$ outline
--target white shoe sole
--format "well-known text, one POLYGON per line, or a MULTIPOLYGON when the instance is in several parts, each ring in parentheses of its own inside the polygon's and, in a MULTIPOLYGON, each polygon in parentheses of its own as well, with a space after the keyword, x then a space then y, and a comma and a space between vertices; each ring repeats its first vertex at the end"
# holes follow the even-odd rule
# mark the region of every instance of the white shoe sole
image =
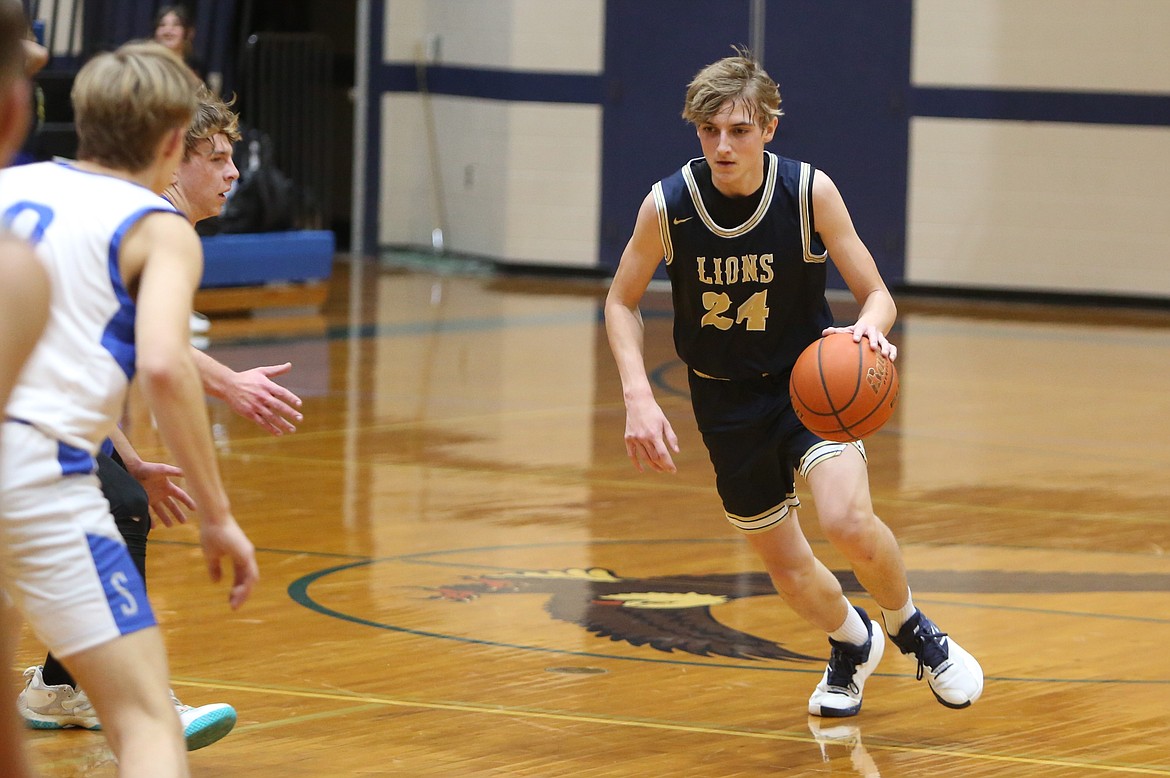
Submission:
POLYGON ((191 709, 179 714, 184 728, 183 732, 188 752, 198 750, 214 743, 226 736, 234 727, 237 721, 237 714, 233 707, 222 702, 191 709))

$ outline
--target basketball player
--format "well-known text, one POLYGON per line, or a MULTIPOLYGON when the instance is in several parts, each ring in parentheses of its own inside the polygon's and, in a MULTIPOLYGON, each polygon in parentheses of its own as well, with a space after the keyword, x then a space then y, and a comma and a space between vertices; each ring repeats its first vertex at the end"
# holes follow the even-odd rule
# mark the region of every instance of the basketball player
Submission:
POLYGON ((234 519, 217 467, 199 380, 189 352, 188 315, 201 272, 200 244, 190 224, 157 194, 169 184, 183 155, 185 132, 197 105, 194 81, 181 61, 157 44, 139 44, 95 56, 79 72, 72 89, 80 159, 76 165, 42 163, 0 171, 0 216, 35 244, 52 283, 49 322, 7 405, 0 473, 0 531, 4 532, 3 584, 41 640, 67 665, 91 699, 123 776, 188 776, 185 744, 168 689, 165 649, 141 579, 117 530, 94 472, 94 457, 121 412, 129 379, 137 372, 164 444, 176 458, 200 515, 200 537, 211 580, 220 581, 225 556, 233 571, 228 604, 234 609, 243 605, 259 577, 253 547, 234 519))
MULTIPOLYGON (((22 367, 35 345, 47 318, 49 291, 47 278, 28 245, 6 233, 0 235, 0 330, 5 334, 0 340, 0 407, 5 406, 22 367)), ((18 778, 32 774, 21 742, 20 721, 12 705, 0 703, 0 762, 8 772, 0 771, 2 775, 18 778)), ((15 615, 8 603, 0 602, 0 667, 6 673, 11 665, 17 635, 15 615)), ((5 104, 0 120, 6 133, 11 120, 7 98, 9 86, 0 84, 1 99, 5 104)), ((6 34, 6 21, 0 21, 0 37, 6 34)), ((25 136, 22 132, 18 137, 22 141, 25 136)), ((5 51, 0 59, 8 58, 5 51)), ((8 689, 6 677, 4 691, 8 689)))
MULTIPOLYGON (((97 454, 98 476, 117 525, 140 575, 146 578, 146 549, 152 514, 164 526, 187 521, 183 509, 195 508, 188 494, 169 479, 182 475, 180 470, 169 465, 144 461, 117 428, 110 434, 115 452, 97 454)), ((193 223, 219 214, 225 201, 224 195, 239 175, 232 161, 232 142, 239 139, 238 118, 220 98, 201 86, 196 114, 186 133, 184 157, 164 195, 193 223)), ((198 370, 206 393, 227 401, 235 411, 276 435, 296 431, 295 422, 301 421, 300 398, 269 378, 289 371, 291 364, 263 367, 241 372, 234 371, 193 347, 190 352, 198 370)), ((33 666, 25 670, 26 685, 17 704, 29 726, 40 729, 80 728, 100 729, 100 723, 87 697, 63 665, 49 653, 43 666, 33 666)), ((223 702, 191 707, 172 696, 183 727, 187 750, 199 749, 218 741, 232 730, 237 718, 234 708, 223 702)))
MULTIPOLYGON (((49 295, 48 279, 28 245, 3 232, 0 236, 0 342, 0 409, 6 406, 10 393, 25 362, 35 345, 47 318, 49 295)), ((22 5, 14 0, 0 0, 0 165, 7 164, 25 140, 30 120, 30 85, 27 79, 26 54, 22 41, 27 25, 22 5)), ((34 775, 23 746, 19 719, 12 705, 0 703, 0 773, 10 778, 30 778, 34 775)), ((12 608, 0 597, 0 672, 7 673, 11 663, 16 636, 12 608)), ((0 558, 7 543, 0 530, 0 558)), ((6 676, 4 690, 9 681, 6 676)))
POLYGON ((716 472, 716 487, 730 523, 745 534, 784 600, 797 614, 828 635, 831 651, 828 667, 808 702, 811 715, 847 718, 861 711, 863 686, 883 655, 885 638, 865 611, 848 603, 836 578, 814 555, 799 525, 793 471, 798 471, 810 487, 825 537, 848 559, 858 579, 880 607, 889 637, 903 653, 915 655, 937 700, 950 708, 965 708, 980 697, 983 681, 979 663, 914 607, 899 547, 889 528, 873 513, 862 444, 826 442, 806 430, 794 415, 788 392, 789 373, 801 350, 823 334, 844 331, 894 360, 897 351, 884 335, 895 321, 896 308, 871 256, 857 234, 833 180, 811 166, 766 152, 781 114, 778 87, 746 51, 702 69, 688 87, 683 117, 696 127, 703 155, 653 187, 642 203, 607 298, 605 310, 609 341, 620 372, 627 415, 625 438, 628 455, 636 468, 675 473, 676 436, 653 394, 643 361, 643 326, 638 305, 660 261, 665 259, 673 293, 675 349, 687 367, 694 414, 716 472), (825 263, 830 257, 861 307, 854 325, 835 328, 825 295, 825 263))

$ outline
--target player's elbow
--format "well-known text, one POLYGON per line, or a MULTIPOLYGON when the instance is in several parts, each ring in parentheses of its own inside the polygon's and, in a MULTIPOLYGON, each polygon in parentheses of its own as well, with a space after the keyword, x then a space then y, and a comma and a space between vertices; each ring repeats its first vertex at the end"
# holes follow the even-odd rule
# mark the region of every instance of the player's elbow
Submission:
POLYGON ((642 322, 639 309, 635 306, 631 307, 618 301, 611 304, 607 304, 604 312, 606 329, 612 338, 620 333, 625 333, 638 330, 641 326, 642 322))
POLYGON ((611 292, 606 298, 603 310, 604 316, 607 321, 611 321, 618 309, 624 306, 614 298, 614 296, 611 292))
POLYGON ((140 350, 136 360, 136 373, 148 392, 169 394, 181 383, 187 371, 182 354, 171 353, 161 350, 144 352, 140 350))
POLYGON ((606 298, 604 308, 604 315, 607 320, 612 320, 619 315, 638 315, 638 302, 634 300, 630 300, 615 287, 611 287, 606 298))

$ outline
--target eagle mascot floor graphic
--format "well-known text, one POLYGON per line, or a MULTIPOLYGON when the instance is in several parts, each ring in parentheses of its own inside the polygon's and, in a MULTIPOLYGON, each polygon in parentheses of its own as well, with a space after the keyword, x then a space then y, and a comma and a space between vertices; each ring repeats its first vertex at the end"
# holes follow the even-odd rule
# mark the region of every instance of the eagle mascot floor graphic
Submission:
MULTIPOLYGON (((710 608, 742 598, 777 595, 768 574, 757 572, 730 574, 682 575, 645 578, 622 578, 610 569, 595 567, 557 570, 500 572, 465 578, 464 582, 438 587, 434 596, 452 602, 470 603, 485 595, 544 593, 550 595, 544 608, 553 618, 578 625, 599 636, 637 646, 648 646, 666 652, 681 651, 696 655, 789 661, 823 661, 823 659, 791 651, 776 642, 727 627, 714 617, 710 608)), ((911 578, 915 592, 981 594, 1170 591, 1170 576, 1163 574, 1054 573, 998 570, 949 571, 913 571, 911 578)), ((864 591, 851 571, 834 571, 847 595, 864 591)))

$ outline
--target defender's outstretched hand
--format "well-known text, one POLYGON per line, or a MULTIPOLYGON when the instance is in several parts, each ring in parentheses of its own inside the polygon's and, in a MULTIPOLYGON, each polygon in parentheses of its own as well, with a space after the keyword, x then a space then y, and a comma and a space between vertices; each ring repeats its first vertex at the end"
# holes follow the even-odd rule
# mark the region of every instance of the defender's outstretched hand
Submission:
POLYGON ((296 425, 304 418, 299 410, 302 400, 295 394, 271 379, 289 372, 293 364, 287 362, 280 365, 259 367, 232 374, 222 397, 237 414, 252 421, 275 436, 296 432, 296 425))

